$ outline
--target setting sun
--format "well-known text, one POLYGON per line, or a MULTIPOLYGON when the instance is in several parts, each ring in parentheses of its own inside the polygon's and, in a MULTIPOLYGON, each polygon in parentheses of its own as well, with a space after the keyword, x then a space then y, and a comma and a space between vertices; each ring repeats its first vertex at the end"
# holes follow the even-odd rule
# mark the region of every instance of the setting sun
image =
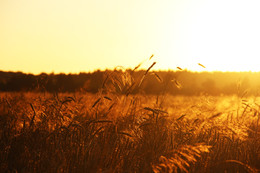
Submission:
POLYGON ((0 0, 0 168, 1 172, 68 172, 115 172, 119 173, 132 172, 137 173, 152 172, 156 173, 169 172, 203 173, 240 172, 260 173, 260 32, 260 0, 0 0))
POLYGON ((260 25, 258 21, 260 14, 260 2, 255 0, 242 1, 228 0, 211 1, 201 0, 193 1, 189 0, 137 1, 119 1, 115 0, 107 1, 82 1, 61 0, 53 1, 49 0, 43 1, 37 0, 9 1, 5 0, 0 2, 0 38, 0 56, 1 60, 0 70, 29 72, 33 73, 50 72, 59 72, 72 73, 84 71, 91 71, 99 69, 113 68, 119 65, 130 69, 154 53, 157 63, 154 69, 166 70, 171 69, 175 70, 177 66, 186 69, 196 71, 259 71, 258 63, 260 58, 260 25), (201 68, 198 63, 204 64, 207 68, 201 68))

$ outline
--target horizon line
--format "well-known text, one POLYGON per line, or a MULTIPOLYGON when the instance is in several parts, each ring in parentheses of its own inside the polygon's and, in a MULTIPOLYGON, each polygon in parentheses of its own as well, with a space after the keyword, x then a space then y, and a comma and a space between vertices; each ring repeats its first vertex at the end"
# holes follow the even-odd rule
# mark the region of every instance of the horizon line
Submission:
MULTIPOLYGON (((32 72, 28 72, 20 70, 4 70, 0 69, 0 72, 9 73, 19 73, 36 75, 47 74, 61 74, 70 75, 68 74, 74 75, 78 75, 82 73, 94 73, 98 71, 102 72, 111 71, 116 71, 114 70, 122 71, 126 71, 130 70, 135 71, 144 71, 148 70, 145 68, 141 68, 137 70, 134 70, 130 68, 117 68, 120 66, 118 66, 112 69, 107 68, 105 69, 96 69, 87 71, 71 72, 66 72, 62 71, 56 72, 55 71, 49 72, 41 71, 43 72, 35 72, 37 73, 32 72)), ((179 70, 177 66, 175 69, 151 69, 150 72, 180 72, 199 73, 260 73, 260 69, 259 71, 251 71, 253 70, 245 71, 232 71, 210 70, 202 70, 198 71, 186 69, 187 68, 179 70)))

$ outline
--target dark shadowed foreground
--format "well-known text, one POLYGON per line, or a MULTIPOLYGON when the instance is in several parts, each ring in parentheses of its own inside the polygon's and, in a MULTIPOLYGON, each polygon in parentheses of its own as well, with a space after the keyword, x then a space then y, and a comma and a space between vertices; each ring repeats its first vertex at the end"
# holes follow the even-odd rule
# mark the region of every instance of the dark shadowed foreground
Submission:
POLYGON ((125 95, 108 92, 100 92, 94 95, 78 93, 68 94, 2 93, 0 101, 0 169, 4 172, 199 172, 257 172, 260 168, 260 149, 259 110, 260 100, 256 97, 247 98, 237 97, 215 97, 204 95, 197 97, 177 97, 166 95, 151 96, 147 95, 125 95))

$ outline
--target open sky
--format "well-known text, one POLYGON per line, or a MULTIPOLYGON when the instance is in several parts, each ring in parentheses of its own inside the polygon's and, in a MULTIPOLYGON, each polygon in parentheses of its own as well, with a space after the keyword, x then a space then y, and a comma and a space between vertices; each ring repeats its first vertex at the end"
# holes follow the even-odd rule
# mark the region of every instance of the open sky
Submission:
MULTIPOLYGON (((42 72, 67 73, 89 72, 98 69, 111 69, 117 66, 122 66, 126 68, 133 68, 141 62, 154 54, 153 60, 157 62, 153 69, 167 70, 171 69, 176 70, 177 65, 184 69, 198 71, 202 70, 215 71, 260 71, 260 0, 254 0, 18 0, 0 0, 0 70, 9 71, 20 71, 37 74, 42 72), (205 65, 206 69, 202 68, 198 63, 205 65)), ((142 68, 146 68, 153 62, 147 62, 142 68)))

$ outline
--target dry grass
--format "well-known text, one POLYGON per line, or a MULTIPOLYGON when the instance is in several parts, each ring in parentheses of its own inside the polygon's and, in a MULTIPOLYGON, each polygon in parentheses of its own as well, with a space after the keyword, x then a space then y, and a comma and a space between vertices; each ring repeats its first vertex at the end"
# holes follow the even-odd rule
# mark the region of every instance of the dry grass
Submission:
POLYGON ((1 170, 9 172, 15 171, 20 172, 152 172, 226 172, 256 172, 260 169, 259 113, 258 98, 238 102, 235 97, 225 98, 207 96, 195 97, 178 97, 168 96, 162 107, 158 107, 158 97, 135 95, 115 95, 110 93, 94 95, 76 93, 72 94, 56 94, 10 93, 1 95, 0 108, 1 115, 0 148, 1 170), (232 104, 234 101, 241 106, 232 104), (229 107, 229 103, 234 106, 229 107))
MULTIPOLYGON (((131 71, 115 71, 108 74, 99 93, 95 95, 85 93, 55 94, 44 93, 40 94, 30 93, 1 93, 0 98, 0 170, 4 172, 201 172, 260 172, 260 136, 259 123, 260 115, 259 111, 260 105, 260 98, 245 98, 244 95, 239 97, 214 97, 206 95, 195 97, 172 96, 163 94, 155 96, 145 95, 134 95, 130 93, 141 89, 142 83, 155 63, 153 63, 140 77, 137 81, 133 81, 131 71)), ((181 86, 177 80, 173 79, 176 87, 181 86)), ((165 81, 158 76, 154 75, 161 82, 165 81)), ((163 90, 167 89, 167 82, 163 90)))

